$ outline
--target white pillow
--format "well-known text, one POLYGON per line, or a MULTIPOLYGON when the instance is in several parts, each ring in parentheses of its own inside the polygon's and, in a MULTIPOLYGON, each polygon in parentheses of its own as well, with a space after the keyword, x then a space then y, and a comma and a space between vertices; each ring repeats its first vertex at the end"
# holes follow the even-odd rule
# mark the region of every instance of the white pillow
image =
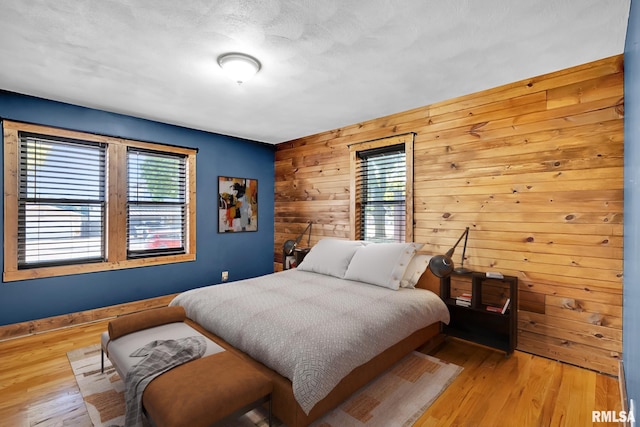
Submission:
POLYGON ((315 245, 311 249, 304 259, 297 267, 298 270, 308 271, 343 278, 351 260, 357 249, 363 246, 363 242, 359 241, 326 238, 321 240, 315 245))
POLYGON ((408 243, 372 243, 358 248, 351 261, 344 277, 346 279, 359 281, 396 290, 399 288, 402 277, 416 251, 422 247, 422 244, 408 243))
POLYGON ((413 289, 419 280, 422 275, 426 270, 428 268, 429 262, 433 255, 419 254, 415 254, 404 273, 402 280, 400 282, 400 287, 405 288, 409 288, 413 289))

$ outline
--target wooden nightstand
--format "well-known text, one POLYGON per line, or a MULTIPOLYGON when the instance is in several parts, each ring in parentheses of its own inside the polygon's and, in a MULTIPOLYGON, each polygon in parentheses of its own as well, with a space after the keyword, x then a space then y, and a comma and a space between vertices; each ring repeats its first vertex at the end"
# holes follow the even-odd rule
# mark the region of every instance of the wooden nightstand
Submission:
POLYGON ((310 248, 300 248, 296 247, 291 255, 287 255, 283 250, 283 271, 288 269, 297 267, 303 260, 310 250, 310 248))
POLYGON ((300 264, 304 259, 311 249, 307 247, 308 248, 298 248, 294 249, 294 255, 296 263, 296 266, 300 265, 300 264))

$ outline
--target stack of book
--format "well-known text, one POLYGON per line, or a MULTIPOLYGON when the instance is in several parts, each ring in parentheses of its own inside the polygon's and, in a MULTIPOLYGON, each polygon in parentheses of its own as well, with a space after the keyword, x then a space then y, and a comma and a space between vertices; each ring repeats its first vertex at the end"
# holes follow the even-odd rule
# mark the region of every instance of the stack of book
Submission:
POLYGON ((471 293, 463 293, 455 298, 456 302, 456 305, 468 307, 472 306, 471 305, 471 301, 472 297, 471 293))
POLYGON ((507 298, 505 303, 502 307, 488 306, 485 308, 489 311, 505 314, 507 309, 508 309, 510 302, 510 298, 507 298))

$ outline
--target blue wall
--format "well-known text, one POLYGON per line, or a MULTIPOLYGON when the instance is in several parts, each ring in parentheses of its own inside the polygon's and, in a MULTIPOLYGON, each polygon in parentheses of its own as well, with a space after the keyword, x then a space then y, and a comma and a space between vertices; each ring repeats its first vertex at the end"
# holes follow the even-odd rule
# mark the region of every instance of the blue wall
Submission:
MULTIPOLYGON (((624 198, 625 202, 624 215, 624 277, 623 322, 623 354, 628 396, 633 399, 638 407, 640 396, 640 311, 636 305, 640 303, 640 137, 640 63, 640 3, 636 0, 632 0, 629 18, 625 49, 625 181, 624 198)), ((635 418, 639 417, 636 411, 635 418)))
POLYGON ((0 325, 25 321, 175 293, 192 288, 220 282, 222 270, 228 270, 232 281, 273 272, 274 222, 274 147, 249 141, 77 106, 6 92, 0 90, 0 117, 3 118, 133 139, 198 148, 197 165, 197 260, 193 262, 13 282, 0 283, 0 325), (258 179, 258 232, 217 234, 217 181, 219 175, 258 179))

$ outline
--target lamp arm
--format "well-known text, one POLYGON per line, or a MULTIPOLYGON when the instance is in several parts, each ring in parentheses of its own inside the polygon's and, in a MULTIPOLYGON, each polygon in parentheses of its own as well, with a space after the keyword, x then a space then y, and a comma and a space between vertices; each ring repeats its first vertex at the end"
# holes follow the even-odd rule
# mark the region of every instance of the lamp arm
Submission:
MULTIPOLYGON (((451 249, 448 250, 446 254, 448 257, 452 257, 453 254, 458 244, 459 244, 463 237, 465 237, 465 249, 464 249, 466 252, 466 245, 467 241, 466 237, 468 237, 469 227, 466 227, 465 231, 464 231, 460 237, 451 249)), ((464 253, 463 256, 464 258, 464 253)))
POLYGON ((467 241, 469 232, 469 227, 466 227, 464 234, 465 235, 465 239, 464 243, 463 250, 460 267, 462 270, 464 264, 466 249, 467 245, 467 241))
POLYGON ((309 231, 308 242, 307 246, 311 245, 310 244, 311 231, 312 223, 313 222, 309 221, 308 225, 300 235, 298 235, 295 241, 295 246, 297 246, 300 242, 302 238, 307 231, 308 230, 309 231))

